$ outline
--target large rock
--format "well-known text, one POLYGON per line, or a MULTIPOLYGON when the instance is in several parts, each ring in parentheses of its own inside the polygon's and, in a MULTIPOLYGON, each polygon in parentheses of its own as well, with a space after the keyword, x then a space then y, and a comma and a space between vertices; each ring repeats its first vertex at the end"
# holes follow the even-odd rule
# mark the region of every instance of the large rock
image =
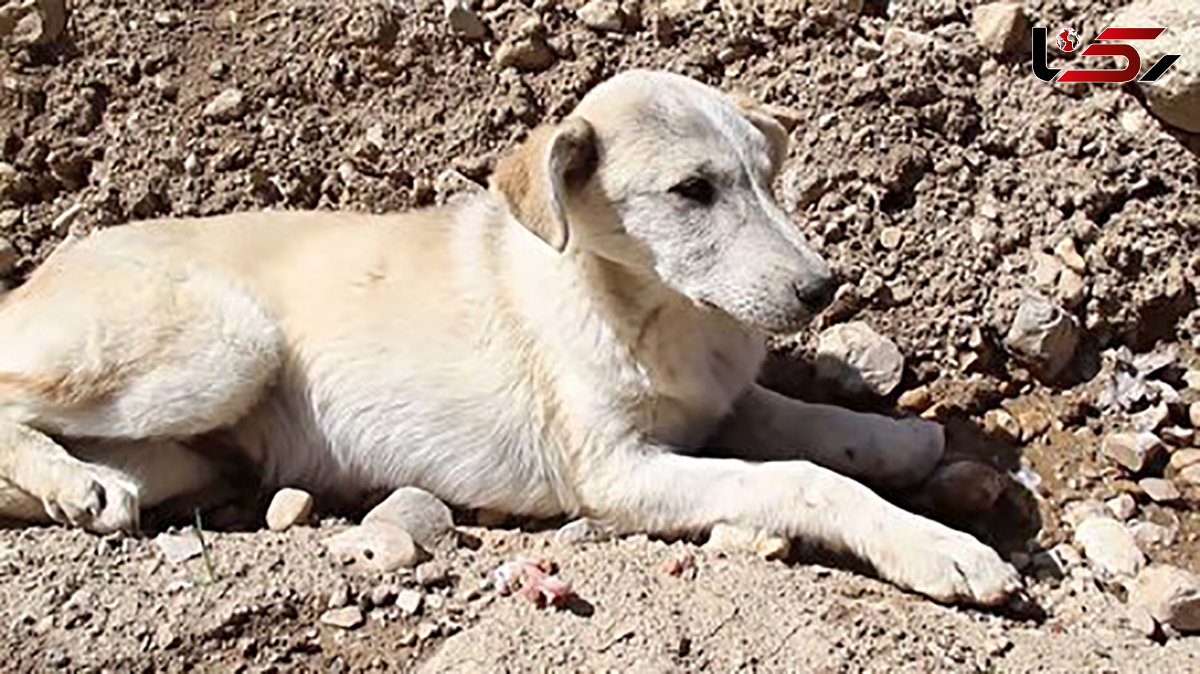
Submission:
POLYGON ((405 487, 396 490, 366 515, 362 521, 363 525, 385 525, 398 528, 408 533, 417 544, 428 550, 434 550, 454 541, 455 535, 451 511, 442 501, 428 492, 415 487, 405 487))
POLYGON ((1154 565, 1144 569, 1138 576, 1130 594, 1130 603, 1144 608, 1159 624, 1168 625, 1181 633, 1200 632, 1200 578, 1186 570, 1164 565, 1154 565))
POLYGON ((1145 0, 1128 5, 1118 12, 1111 26, 1162 26, 1168 29, 1154 40, 1140 40, 1131 42, 1141 55, 1141 74, 1145 74, 1164 54, 1177 54, 1181 56, 1158 82, 1138 84, 1151 111, 1170 125, 1195 133, 1200 133, 1200 4, 1193 0, 1145 0))
POLYGON ((273 497, 266 514, 266 521, 268 528, 274 531, 283 531, 294 525, 305 522, 313 511, 314 499, 308 492, 293 488, 285 488, 278 491, 273 497))
POLYGON ((1144 556, 1138 548, 1134 537, 1122 523, 1106 517, 1095 517, 1082 522, 1075 530, 1075 541, 1082 549, 1086 558, 1093 569, 1102 578, 1109 580, 1134 577, 1144 566, 1144 556))
POLYGON ((876 332, 864 322, 855 321, 833 326, 822 332, 818 339, 816 366, 818 377, 837 381, 846 392, 854 394, 868 392, 881 396, 886 396, 892 393, 900 383, 904 367, 904 358, 898 347, 890 340, 876 332))
POLYGON ((974 18, 976 36, 981 46, 988 51, 995 54, 1004 54, 1022 51, 1029 44, 1030 26, 1028 18, 1021 4, 1009 2, 996 2, 978 6, 975 11, 974 18))
POLYGON ((1005 340, 1006 346, 1041 379, 1052 379, 1058 376, 1072 360, 1079 341, 1079 329, 1075 319, 1056 303, 1037 293, 1025 293, 1005 340))

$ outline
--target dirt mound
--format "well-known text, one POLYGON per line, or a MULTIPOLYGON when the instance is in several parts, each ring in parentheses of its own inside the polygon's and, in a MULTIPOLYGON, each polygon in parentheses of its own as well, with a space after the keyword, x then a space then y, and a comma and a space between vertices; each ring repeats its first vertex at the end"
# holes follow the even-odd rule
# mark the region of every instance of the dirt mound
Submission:
MULTIPOLYGON (((1128 494, 1121 518, 1148 559, 1200 571, 1199 477, 1179 458, 1196 440, 1200 334, 1200 139, 1164 125, 1145 110, 1138 91, 1113 85, 1049 85, 1031 76, 1025 51, 981 48, 973 23, 974 0, 765 2, 687 0, 457 3, 450 21, 441 3, 217 0, 201 3, 96 0, 75 6, 65 29, 20 7, 17 27, 0 26, 0 238, 0 275, 17 284, 65 237, 132 220, 258 208, 399 210, 443 200, 462 181, 484 182, 498 156, 538 124, 560 118, 597 82, 628 67, 667 68, 772 104, 791 129, 792 149, 778 186, 782 202, 843 278, 835 304, 810 331, 780 339, 766 380, 787 393, 872 408, 906 407, 947 421, 954 455, 977 457, 1014 476, 994 513, 965 520, 944 507, 935 513, 989 539, 1022 568, 1045 615, 1031 622, 937 607, 848 572, 767 562, 639 538, 555 548, 546 533, 477 530, 485 545, 440 558, 442 581, 422 584, 416 575, 353 577, 322 554, 323 529, 209 533, 215 574, 199 559, 172 567, 148 539, 101 539, 58 529, 0 532, 0 574, 11 591, 0 602, 0 639, 14 669, 343 668, 525 669, 538 668, 845 670, 1195 669, 1200 649, 1186 638, 1160 647, 1145 638, 1145 618, 1124 602, 1125 587, 1074 554, 1065 505, 1128 494), (815 381, 809 362, 819 329, 858 319, 897 344, 905 360, 902 383, 887 400, 860 400, 815 381), (592 611, 543 613, 480 587, 487 571, 516 551, 550 550, 592 611), (1154 432, 1164 448, 1133 470, 1104 455, 1102 438, 1115 431, 1154 432), (350 632, 318 623, 331 597, 364 610, 366 625, 350 632), (700 556, 695 580, 663 576, 658 565, 681 548, 700 556), (421 592, 421 610, 402 611, 381 587, 421 592), (1146 479, 1163 475, 1182 493, 1159 503, 1146 479)), ((1076 27, 1085 42, 1107 23, 1108 2, 1042 0, 1029 6, 1035 25, 1076 27)), ((1056 62, 1081 65, 1078 55, 1055 53, 1056 62)))

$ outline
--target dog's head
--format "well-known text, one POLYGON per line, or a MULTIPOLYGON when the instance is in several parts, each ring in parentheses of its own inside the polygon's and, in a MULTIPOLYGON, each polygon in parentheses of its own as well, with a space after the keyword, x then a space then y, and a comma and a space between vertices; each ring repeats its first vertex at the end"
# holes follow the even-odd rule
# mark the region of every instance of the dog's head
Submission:
POLYGON ((775 203, 770 185, 786 153, 787 133, 773 118, 712 88, 685 77, 661 72, 629 71, 598 85, 560 125, 538 128, 522 146, 499 162, 491 184, 504 198, 515 218, 561 254, 584 250, 649 276, 697 303, 721 310, 743 322, 773 332, 795 328, 826 302, 833 282, 829 266, 809 248, 797 227, 775 203))

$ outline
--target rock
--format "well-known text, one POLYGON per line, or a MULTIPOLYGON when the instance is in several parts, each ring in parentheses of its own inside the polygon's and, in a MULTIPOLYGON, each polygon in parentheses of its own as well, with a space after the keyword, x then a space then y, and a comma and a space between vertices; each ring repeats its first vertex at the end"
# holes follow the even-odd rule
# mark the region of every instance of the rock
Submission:
POLYGON ((899 247, 903 239, 903 229, 896 226, 887 226, 880 231, 879 238, 880 245, 887 250, 893 250, 899 247))
POLYGON ((577 545, 587 543, 601 542, 610 539, 617 530, 614 524, 588 518, 580 518, 560 527, 556 532, 554 538, 556 543, 566 545, 577 545))
POLYGON ((932 500, 934 506, 939 512, 954 513, 964 515, 984 512, 992 508, 1003 492, 1006 481, 1000 473, 986 464, 968 460, 951 463, 936 469, 925 487, 932 500))
POLYGON ((1190 368, 1183 374, 1183 379, 1185 384, 1188 389, 1196 391, 1200 391, 1200 368, 1190 368))
POLYGON ((1129 525, 1129 530, 1140 550, 1147 550, 1155 547, 1168 546, 1174 541, 1174 535, 1171 529, 1155 523, 1146 521, 1139 521, 1129 525))
POLYGON ((1054 249, 1056 254, 1069 269, 1079 274, 1084 274, 1086 271, 1086 262, 1083 257, 1079 254, 1074 239, 1068 236, 1063 238, 1054 249))
POLYGON ((205 106, 202 112, 204 118, 218 122, 228 122, 238 120, 247 112, 248 106, 245 95, 240 89, 230 88, 221 92, 205 106))
POLYGON ((1200 402, 1194 402, 1189 405, 1188 412, 1189 422, 1193 428, 1200 428, 1200 402))
POLYGON ((451 568, 449 564, 443 560, 433 560, 421 564, 416 568, 415 579, 422 587, 431 587, 445 585, 449 583, 451 575, 451 568))
POLYGON ((1194 429, 1184 428, 1177 426, 1171 426, 1159 430, 1158 436, 1167 444, 1174 447, 1183 448, 1191 447, 1197 438, 1194 429))
POLYGON ((385 572, 414 567, 427 556, 407 532, 390 525, 377 523, 357 526, 342 532, 325 540, 324 544, 333 556, 342 563, 355 568, 385 572))
POLYGON ((1110 580, 1135 576, 1144 564, 1144 556, 1138 548, 1134 538, 1127 528, 1121 523, 1107 517, 1097 517, 1082 522, 1075 530, 1075 541, 1082 549, 1090 565, 1102 578, 1110 580))
POLYGON ((18 46, 27 46, 53 42, 61 36, 65 28, 68 16, 68 9, 65 0, 26 0, 15 2, 0 3, 0 41, 11 40, 12 44, 18 46))
POLYGON ((900 409, 916 413, 922 412, 928 409, 933 403, 932 393, 927 386, 922 386, 906 391, 899 396, 897 400, 897 405, 900 409))
POLYGON ((456 538, 451 511, 441 500, 424 490, 414 487, 405 487, 396 490, 364 516, 362 525, 383 524, 398 528, 408 533, 417 544, 428 550, 435 550, 453 544, 456 538))
POLYGON ((447 169, 439 174, 434 181, 434 187, 437 204, 451 203, 459 199, 466 199, 473 195, 481 194, 486 192, 486 188, 454 169, 447 169))
POLYGON ((486 27, 475 12, 471 8, 467 0, 444 0, 444 10, 447 21, 454 32, 465 39, 476 40, 485 38, 488 32, 486 27))
POLYGON ((1183 449, 1172 454, 1168 465, 1169 469, 1175 472, 1180 472, 1194 465, 1200 464, 1200 449, 1183 449))
POLYGON ((282 531, 294 525, 305 522, 311 514, 313 507, 313 498, 308 492, 298 489, 286 488, 278 491, 273 497, 266 514, 266 521, 268 528, 274 531, 282 531))
POLYGON ((197 176, 203 173, 204 169, 203 163, 195 153, 189 153, 184 162, 184 170, 190 175, 197 176))
POLYGON ((203 546, 198 536, 192 531, 179 534, 173 534, 165 532, 159 534, 152 540, 168 562, 172 564, 178 564, 203 554, 203 546))
POLYGON ((1138 482, 1139 487, 1145 492, 1148 497, 1157 502, 1167 502, 1174 501, 1180 498, 1181 494, 1177 487, 1171 481, 1159 478, 1144 478, 1138 482))
POLYGON ((498 47, 494 56, 495 63, 502 68, 511 68, 528 72, 536 72, 544 70, 552 66, 557 58, 554 52, 546 41, 545 28, 541 21, 535 17, 528 20, 520 26, 517 36, 507 40, 498 47))
POLYGON ((1140 431, 1152 432, 1157 430, 1167 422, 1170 418, 1170 411, 1168 407, 1164 402, 1149 408, 1130 416, 1130 424, 1135 430, 1140 431))
POLYGON ((1137 511, 1137 506, 1136 502, 1130 494, 1123 493, 1105 502, 1107 508, 1118 520, 1125 521, 1133 517, 1137 511))
POLYGON ((1026 48, 1031 32, 1029 20, 1021 4, 1006 2, 996 2, 978 6, 975 11, 974 18, 976 36, 981 46, 988 51, 998 55, 1019 52, 1026 48))
POLYGON ((1158 623, 1168 625, 1183 634, 1200 631, 1200 577, 1183 569, 1166 565, 1153 565, 1146 568, 1138 575, 1129 595, 1130 604, 1143 607, 1158 623))
POLYGON ((576 12, 579 19, 591 29, 603 32, 620 32, 626 30, 628 22, 627 18, 619 3, 615 0, 590 0, 576 12))
POLYGON ((989 435, 999 437, 1010 442, 1021 442, 1021 428, 1016 418, 1006 410, 998 408, 985 413, 983 423, 984 432, 989 435))
POLYGON ((370 597, 372 605, 378 607, 386 606, 394 602, 402 590, 397 586, 393 584, 382 584, 375 587, 371 590, 370 597))
POLYGON ((420 592, 415 590, 407 589, 398 593, 396 597, 395 604, 399 609, 407 615, 417 615, 421 610, 424 600, 424 595, 420 592))
POLYGON ((332 609, 325 612, 320 616, 319 621, 323 624, 343 629, 353 629, 361 626, 364 622, 364 616, 360 608, 356 606, 348 606, 342 608, 332 609))
POLYGON ((878 334, 864 322, 855 321, 833 326, 823 331, 818 338, 816 370, 819 377, 839 382, 844 390, 853 394, 868 391, 880 396, 886 396, 892 393, 899 384, 903 374, 904 358, 898 347, 890 340, 878 334))
POLYGON ((1117 432, 1105 436, 1101 445, 1101 453, 1134 474, 1144 469, 1148 461, 1152 459, 1165 448, 1160 439, 1152 433, 1146 432, 1117 432))
POLYGON ((335 584, 333 589, 330 592, 326 602, 327 609, 335 609, 344 607, 350 605, 350 590, 349 583, 344 579, 339 579, 335 584))
POLYGON ((1200 486, 1200 464, 1195 464, 1187 467, 1180 471, 1177 479, 1183 484, 1193 486, 1200 486))
POLYGON ((660 9, 665 16, 673 20, 682 19, 701 15, 707 8, 712 0, 662 0, 660 9))
POLYGON ((1073 316, 1064 311, 1058 304, 1037 293, 1025 293, 1004 342, 1017 358, 1030 367, 1038 377, 1045 379, 1055 379, 1072 360, 1079 340, 1079 329, 1073 316))
POLYGON ((779 560, 786 559, 790 552, 790 543, 786 538, 770 535, 765 531, 725 524, 718 524, 711 529, 708 540, 703 547, 710 551, 733 552, 753 552, 767 560, 779 560))
POLYGON ((440 627, 437 623, 430 621, 422 621, 417 625, 416 632, 416 636, 418 640, 424 642, 436 636, 440 633, 440 627))
POLYGON ((1126 6, 1117 13, 1110 25, 1121 26, 1164 26, 1168 29, 1155 39, 1131 41, 1141 56, 1141 74, 1146 73, 1163 55, 1176 54, 1181 56, 1163 77, 1154 83, 1138 83, 1149 109, 1168 124, 1193 133, 1200 133, 1200 6, 1193 0, 1143 0, 1126 6))
POLYGON ((19 259, 19 254, 16 249, 8 239, 0 237, 0 277, 7 277, 13 272, 19 259))
POLYGON ((1083 522, 1097 518, 1110 518, 1106 505, 1094 499, 1086 499, 1067 503, 1063 510, 1063 520, 1076 530, 1083 522))

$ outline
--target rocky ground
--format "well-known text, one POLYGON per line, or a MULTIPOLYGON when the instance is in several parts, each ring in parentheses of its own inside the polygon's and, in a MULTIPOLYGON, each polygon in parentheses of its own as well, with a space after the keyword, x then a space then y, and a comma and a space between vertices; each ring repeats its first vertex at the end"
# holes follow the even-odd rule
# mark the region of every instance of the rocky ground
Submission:
MULTIPOLYGON (((551 523, 518 528, 485 514, 457 513, 460 533, 414 569, 364 570, 321 542, 352 527, 332 517, 279 532, 262 529, 264 503, 241 528, 221 513, 207 513, 202 543, 186 520, 157 538, 102 538, 56 528, 0 530, 0 645, 11 669, 202 669, 655 670, 1183 671, 1200 667, 1196 637, 1179 636, 1200 626, 1200 516, 1200 310, 1200 143, 1197 8, 1185 0, 1125 4, 1076 0, 1031 0, 1022 9, 960 0, 750 0, 405 2, 92 0, 65 14, 54 0, 5 0, 0 9, 0 279, 16 285, 65 237, 136 219, 260 208, 395 210, 433 203, 486 178, 498 155, 539 123, 562 117, 593 84, 627 67, 664 67, 768 102, 790 129, 793 150, 777 187, 781 201, 845 280, 833 305, 809 331, 778 339, 765 381, 796 396, 941 419, 949 428, 953 460, 970 458, 920 492, 893 497, 983 536, 1025 572, 1030 602, 996 614, 939 607, 793 550, 780 561, 748 551, 642 538, 563 542, 551 523), (1183 58, 1159 86, 1051 85, 1034 78, 1028 64, 1028 24, 1075 28, 1086 44, 1117 12, 1164 25, 1183 58), (579 598, 556 610, 499 594, 487 579, 498 566, 531 554, 551 559, 579 598)), ((417 542, 396 534, 393 559, 416 564, 417 542)), ((1050 46, 1054 67, 1080 67, 1086 60, 1050 46)))

